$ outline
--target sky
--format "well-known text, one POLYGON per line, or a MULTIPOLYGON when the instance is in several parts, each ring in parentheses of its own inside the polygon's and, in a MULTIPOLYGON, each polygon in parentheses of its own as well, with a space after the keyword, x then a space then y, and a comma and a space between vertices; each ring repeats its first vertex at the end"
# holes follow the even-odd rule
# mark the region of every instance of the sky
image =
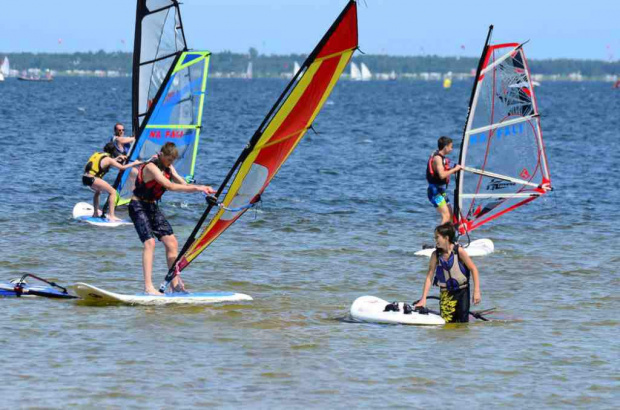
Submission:
MULTIPOLYGON (((359 42, 362 51, 369 54, 383 54, 404 56, 427 55, 479 57, 489 25, 494 23, 493 43, 529 41, 525 51, 531 59, 568 58, 615 61, 620 59, 620 1, 596 0, 573 2, 554 0, 521 0, 517 1, 487 0, 358 0, 359 42)), ((346 4, 348 0, 182 0, 181 12, 189 48, 246 53, 251 46, 264 54, 309 53, 346 4)), ((135 0, 42 0, 16 1, 2 0, 0 19, 0 52, 32 52, 132 51, 135 16, 135 0)))

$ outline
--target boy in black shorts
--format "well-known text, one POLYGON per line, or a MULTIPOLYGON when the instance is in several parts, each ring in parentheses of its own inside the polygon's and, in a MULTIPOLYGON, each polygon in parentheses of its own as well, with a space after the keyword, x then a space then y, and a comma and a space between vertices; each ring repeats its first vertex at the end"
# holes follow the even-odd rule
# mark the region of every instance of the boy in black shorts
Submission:
MULTIPOLYGON (((197 185, 189 185, 176 171, 172 165, 178 156, 178 152, 174 143, 168 142, 162 148, 158 155, 145 163, 139 168, 131 201, 128 208, 130 217, 140 238, 144 245, 143 254, 143 270, 145 285, 144 291, 148 294, 161 295, 154 287, 152 281, 152 268, 155 245, 155 237, 165 245, 168 268, 170 268, 176 259, 178 251, 178 243, 171 227, 158 205, 158 201, 166 190, 189 193, 194 192, 202 192, 208 195, 216 192, 211 186, 197 185)), ((177 276, 172 282, 173 290, 182 290, 181 280, 177 276)))

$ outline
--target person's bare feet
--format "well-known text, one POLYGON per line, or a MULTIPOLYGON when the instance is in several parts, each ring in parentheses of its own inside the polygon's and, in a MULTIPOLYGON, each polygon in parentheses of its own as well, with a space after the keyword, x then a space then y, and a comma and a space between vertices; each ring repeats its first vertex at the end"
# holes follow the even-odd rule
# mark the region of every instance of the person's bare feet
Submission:
POLYGON ((144 293, 150 295, 157 295, 157 296, 161 295, 161 293, 153 287, 147 287, 146 289, 145 287, 144 293))
POLYGON ((123 220, 121 219, 116 217, 108 216, 107 218, 109 222, 119 222, 123 220))

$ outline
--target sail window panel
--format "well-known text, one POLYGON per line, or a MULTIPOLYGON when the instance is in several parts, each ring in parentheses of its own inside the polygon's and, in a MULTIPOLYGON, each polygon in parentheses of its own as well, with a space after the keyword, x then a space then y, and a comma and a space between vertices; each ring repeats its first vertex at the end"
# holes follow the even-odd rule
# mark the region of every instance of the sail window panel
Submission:
POLYGON ((144 65, 140 67, 140 79, 139 112, 141 114, 145 114, 154 101, 154 99, 170 68, 174 60, 174 56, 151 64, 144 65))
MULTIPOLYGON (((503 60, 490 71, 486 73, 479 83, 478 98, 473 116, 471 130, 484 129, 468 136, 465 166, 538 184, 542 182, 541 165, 541 151, 538 144, 539 124, 537 117, 529 117, 535 114, 530 85, 524 68, 522 51, 520 49, 510 57, 503 60), (493 129, 488 129, 492 123, 493 129)), ((479 189, 484 192, 485 183, 481 182, 481 175, 464 175, 465 184, 463 192, 479 192, 473 188, 479 184, 479 189)), ((511 47, 491 47, 488 64, 492 64, 495 59, 504 56, 511 47)))
POLYGON ((148 11, 152 11, 173 5, 177 2, 176 1, 170 0, 146 0, 146 4, 148 11))
POLYGON ((140 53, 140 62, 143 63, 173 54, 177 52, 185 49, 185 45, 182 33, 180 27, 180 23, 176 8, 171 8, 145 16, 142 21, 142 32, 140 53))
POLYGON ((495 129, 471 135, 468 141, 468 153, 465 166, 528 181, 542 181, 541 175, 537 175, 540 171, 540 152, 537 145, 538 122, 534 119, 530 121, 504 126, 500 126, 495 129))
POLYGON ((201 90, 204 76, 206 60, 204 59, 180 70, 173 75, 169 83, 167 88, 162 95, 160 102, 153 112, 150 123, 155 124, 197 125, 199 117, 201 90))

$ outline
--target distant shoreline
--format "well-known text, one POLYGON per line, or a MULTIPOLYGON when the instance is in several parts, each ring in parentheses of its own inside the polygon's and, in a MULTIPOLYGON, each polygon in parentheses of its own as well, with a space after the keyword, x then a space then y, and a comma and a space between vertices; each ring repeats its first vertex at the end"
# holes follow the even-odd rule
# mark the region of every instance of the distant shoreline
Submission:
MULTIPOLYGON (((122 77, 131 75, 132 53, 126 52, 99 52, 59 53, 0 53, 0 59, 7 55, 11 64, 11 76, 15 76, 24 71, 50 71, 56 76, 122 77)), ((364 63, 372 74, 372 79, 380 80, 399 79, 426 80, 441 80, 448 78, 459 80, 471 78, 479 60, 472 57, 398 56, 358 54, 352 59, 357 65, 364 63)), ((281 55, 259 55, 250 50, 250 54, 225 52, 213 53, 210 68, 210 76, 216 78, 288 78, 292 77, 295 62, 302 64, 307 56, 301 54, 281 55), (252 68, 248 73, 248 67, 250 60, 252 68)), ((590 80, 614 82, 618 80, 620 72, 620 61, 608 62, 600 60, 556 59, 535 60, 528 60, 534 81, 586 81, 590 80)))

